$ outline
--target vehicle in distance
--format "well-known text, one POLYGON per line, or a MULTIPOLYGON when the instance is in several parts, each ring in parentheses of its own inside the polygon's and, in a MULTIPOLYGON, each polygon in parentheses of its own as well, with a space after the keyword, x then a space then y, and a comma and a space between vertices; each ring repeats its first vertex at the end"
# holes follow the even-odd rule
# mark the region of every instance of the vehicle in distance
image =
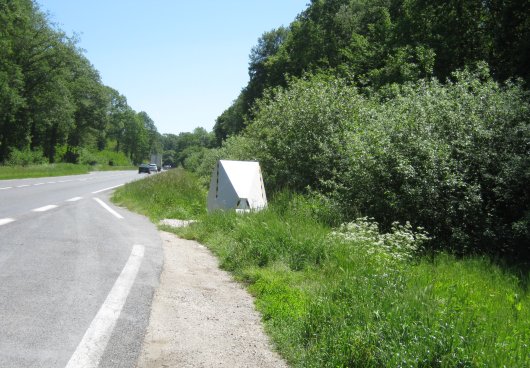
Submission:
POLYGON ((153 172, 157 172, 158 170, 158 168, 156 164, 152 163, 150 164, 149 165, 150 171, 153 172))
POLYGON ((151 169, 149 165, 147 164, 141 164, 139 167, 138 171, 139 175, 141 173, 146 173, 150 174, 151 173, 151 169))

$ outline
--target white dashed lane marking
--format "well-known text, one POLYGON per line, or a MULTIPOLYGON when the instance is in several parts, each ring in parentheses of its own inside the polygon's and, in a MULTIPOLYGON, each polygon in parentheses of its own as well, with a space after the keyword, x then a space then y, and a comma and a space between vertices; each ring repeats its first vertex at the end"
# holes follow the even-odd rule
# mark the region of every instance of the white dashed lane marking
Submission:
POLYGON ((14 219, 10 218, 3 218, 1 219, 0 220, 0 227, 1 225, 5 225, 7 224, 15 221, 14 219))
POLYGON ((43 212, 59 207, 56 205, 49 205, 45 206, 31 210, 34 212, 43 212))
POLYGON ((18 188, 22 188, 31 186, 27 184, 25 185, 20 185, 16 187, 18 188))
POLYGON ((75 197, 71 198, 65 201, 70 202, 75 202, 80 200, 84 198, 82 197, 75 197))
POLYGON ((0 188, 0 190, 6 190, 14 188, 12 187, 4 187, 0 188))

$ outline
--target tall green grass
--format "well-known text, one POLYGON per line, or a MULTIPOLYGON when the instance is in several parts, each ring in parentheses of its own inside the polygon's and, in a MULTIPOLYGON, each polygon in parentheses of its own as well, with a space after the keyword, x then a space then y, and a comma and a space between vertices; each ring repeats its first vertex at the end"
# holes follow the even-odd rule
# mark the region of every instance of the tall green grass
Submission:
POLYGON ((376 225, 365 219, 345 227, 331 228, 333 210, 318 199, 284 193, 273 198, 268 209, 257 213, 238 215, 234 213, 205 214, 205 191, 193 185, 195 178, 182 171, 174 171, 169 175, 159 175, 124 187, 115 193, 119 202, 131 206, 155 219, 174 215, 178 218, 195 218, 201 221, 186 228, 175 230, 181 236, 198 240, 208 245, 220 259, 222 266, 248 285, 249 289, 256 297, 256 305, 262 315, 267 330, 281 354, 295 367, 530 367, 530 296, 526 288, 528 276, 518 277, 481 257, 459 259, 443 253, 427 257, 413 255, 415 245, 422 240, 422 234, 412 232, 409 228, 396 226, 391 234, 378 234, 376 225))
POLYGON ((198 187, 196 176, 179 168, 146 177, 148 178, 130 183, 116 190, 112 198, 115 203, 126 206, 131 209, 148 216, 151 220, 156 221, 164 218, 185 219, 197 218, 197 216, 205 213, 206 199, 206 191, 198 187))

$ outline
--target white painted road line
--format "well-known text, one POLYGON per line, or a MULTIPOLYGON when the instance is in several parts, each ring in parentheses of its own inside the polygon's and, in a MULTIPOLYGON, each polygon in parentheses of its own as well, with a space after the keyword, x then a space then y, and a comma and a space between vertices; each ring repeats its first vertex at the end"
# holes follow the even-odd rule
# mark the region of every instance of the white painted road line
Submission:
POLYGON ((68 199, 67 202, 73 202, 78 201, 84 198, 82 197, 75 197, 68 199))
POLYGON ((47 183, 42 182, 41 183, 37 183, 33 184, 34 186, 38 186, 46 184, 47 183))
POLYGON ((145 248, 141 245, 134 245, 130 256, 127 262, 109 294, 87 330, 65 368, 97 368, 104 352, 128 295, 133 285, 143 259, 145 248))
POLYGON ((96 201, 104 208, 112 214, 119 219, 123 219, 123 216, 122 216, 115 211, 109 206, 104 202, 98 198, 94 198, 95 202, 96 201))
POLYGON ((0 190, 6 190, 14 188, 12 187, 4 187, 0 188, 0 190))
POLYGON ((2 218, 4 219, 0 219, 0 226, 3 225, 5 225, 9 223, 14 222, 15 220, 11 218, 2 218))
POLYGON ((98 193, 112 189, 114 189, 124 185, 125 184, 122 184, 118 185, 106 188, 96 191, 92 192, 92 194, 98 194, 98 193))
POLYGON ((57 182, 55 181, 49 181, 51 182, 47 182, 47 184, 54 184, 57 182))
POLYGON ((22 188, 31 186, 30 185, 26 185, 28 184, 24 185, 20 185, 16 187, 18 188, 22 188))
POLYGON ((31 210, 34 212, 43 212, 59 207, 56 205, 49 205, 45 206, 31 210))

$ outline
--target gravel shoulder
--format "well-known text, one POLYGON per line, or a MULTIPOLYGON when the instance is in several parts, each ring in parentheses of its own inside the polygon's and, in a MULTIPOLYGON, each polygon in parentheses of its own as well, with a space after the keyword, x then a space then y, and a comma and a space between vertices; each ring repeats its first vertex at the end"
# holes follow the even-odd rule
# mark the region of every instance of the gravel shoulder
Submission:
POLYGON ((137 368, 175 367, 287 367, 287 365, 272 348, 263 330, 259 313, 255 310, 252 298, 244 288, 232 279, 228 273, 219 269, 217 260, 207 248, 196 242, 182 239, 168 232, 160 232, 163 244, 164 264, 159 287, 154 297, 149 324, 137 368))

